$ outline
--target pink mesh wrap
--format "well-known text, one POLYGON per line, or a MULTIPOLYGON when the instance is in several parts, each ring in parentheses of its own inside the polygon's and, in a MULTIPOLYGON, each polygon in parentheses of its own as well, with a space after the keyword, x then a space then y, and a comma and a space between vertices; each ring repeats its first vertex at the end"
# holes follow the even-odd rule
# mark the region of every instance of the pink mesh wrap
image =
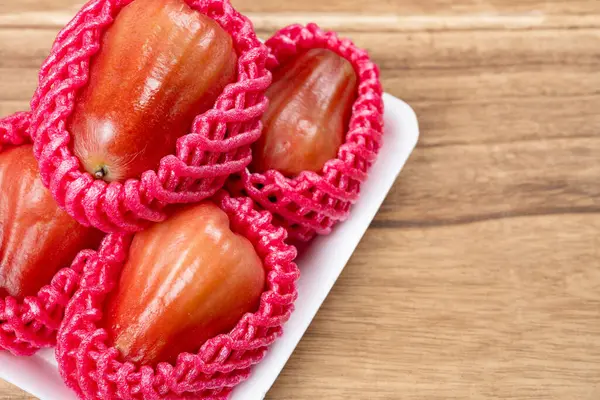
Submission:
POLYGON ((359 95, 354 104, 349 129, 346 135, 345 142, 340 148, 336 159, 329 160, 320 173, 306 171, 291 180, 273 169, 262 174, 243 171, 241 180, 231 179, 230 191, 238 193, 246 193, 263 207, 273 213, 276 222, 287 229, 291 238, 300 241, 308 241, 317 234, 329 234, 334 224, 347 218, 350 207, 358 198, 361 184, 366 178, 368 169, 375 160, 380 147, 383 131, 383 112, 382 89, 379 79, 379 68, 370 60, 366 51, 358 48, 348 39, 341 39, 333 32, 325 32, 313 23, 307 26, 293 25, 281 30, 265 43, 271 52, 267 66, 271 71, 302 51, 314 48, 328 48, 351 62, 359 79, 359 95))
POLYGON ((19 112, 7 117, 0 119, 0 151, 2 151, 4 147, 14 145, 20 145, 30 141, 28 130, 30 123, 30 112, 19 112))
POLYGON ((92 56, 98 51, 103 32, 110 26, 117 12, 133 0, 92 0, 84 6, 74 18, 58 35, 49 56, 41 68, 38 87, 31 102, 31 136, 34 142, 34 153, 39 162, 43 182, 51 191, 58 204, 82 225, 95 227, 106 232, 133 232, 141 230, 150 221, 161 221, 166 217, 163 209, 167 204, 197 202, 216 193, 230 174, 244 169, 251 160, 250 146, 260 135, 260 118, 267 104, 264 92, 272 78, 265 66, 268 50, 257 39, 250 21, 235 10, 227 0, 186 0, 192 8, 214 19, 231 35, 238 55, 237 82, 228 85, 221 94, 212 109, 196 117, 190 133, 178 139, 176 154, 163 157, 157 171, 145 171, 140 178, 111 184, 95 179, 85 172, 70 148, 71 137, 66 128, 67 121, 74 107, 79 89, 87 83, 92 56))
POLYGON ((233 230, 246 236, 254 245, 267 271, 267 289, 262 295, 258 312, 244 316, 230 333, 221 335, 207 341, 196 354, 183 353, 179 355, 176 364, 161 363, 156 367, 136 365, 119 361, 119 351, 107 343, 107 333, 99 324, 102 318, 104 301, 107 295, 115 286, 130 244, 130 237, 123 234, 111 234, 106 237, 99 251, 88 258, 88 263, 80 288, 67 308, 65 319, 58 336, 57 355, 60 371, 68 386, 75 390, 80 398, 109 400, 118 399, 226 399, 234 386, 248 378, 251 366, 259 362, 265 354, 267 347, 282 334, 282 326, 290 317, 297 294, 295 285, 299 272, 293 261, 296 255, 296 249, 284 243, 287 235, 284 229, 272 226, 270 212, 255 210, 252 200, 248 198, 232 198, 221 190, 214 199, 229 216, 233 230))
MULTIPOLYGON (((86 250, 79 253, 70 268, 61 269, 53 278, 50 284, 43 287, 36 296, 31 296, 21 300, 10 296, 0 299, 0 349, 9 351, 16 355, 31 355, 41 348, 50 347, 55 344, 56 333, 62 320, 66 305, 78 287, 82 271, 90 251, 86 250)), ((6 146, 22 144, 29 141, 27 130, 29 123, 30 113, 18 113, 0 120, 0 151, 6 146)))

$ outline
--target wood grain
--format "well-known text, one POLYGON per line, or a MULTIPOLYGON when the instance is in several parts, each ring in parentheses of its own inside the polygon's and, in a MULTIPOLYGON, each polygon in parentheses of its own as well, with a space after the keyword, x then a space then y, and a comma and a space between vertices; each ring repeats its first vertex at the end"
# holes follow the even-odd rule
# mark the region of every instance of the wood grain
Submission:
MULTIPOLYGON (((406 1, 386 0, 308 0, 282 3, 278 0, 231 0, 249 15, 263 38, 287 23, 315 21, 339 31, 367 49, 381 66, 385 90, 410 102, 419 116, 422 133, 420 143, 373 224, 267 399, 371 399, 594 400, 600 398, 600 67, 600 3, 595 0, 435 0, 406 1)), ((36 72, 58 30, 80 6, 74 0, 10 1, 0 3, 0 116, 26 107, 36 84, 36 72)), ((29 399, 22 392, 0 381, 0 399, 29 399)))
POLYGON ((32 396, 23 391, 18 388, 13 386, 6 382, 0 379, 0 400, 27 400, 34 399, 32 396))

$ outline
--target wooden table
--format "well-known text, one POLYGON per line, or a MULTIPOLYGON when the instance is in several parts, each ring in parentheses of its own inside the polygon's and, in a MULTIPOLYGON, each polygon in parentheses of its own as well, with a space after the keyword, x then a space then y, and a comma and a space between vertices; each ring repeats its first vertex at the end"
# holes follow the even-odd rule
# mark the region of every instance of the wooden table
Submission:
MULTIPOLYGON (((250 14, 263 37, 286 23, 315 21, 342 32, 369 50, 381 67, 385 89, 409 102, 419 115, 422 132, 421 142, 355 254, 267 399, 428 399, 599 400, 600 396, 600 4, 597 0, 311 0, 284 2, 280 0, 234 0, 234 4, 250 14)), ((7 0, 0 3, 0 116, 25 108, 35 86, 36 73, 60 25, 75 13, 77 0, 7 0)), ((29 399, 27 395, 5 383, 0 383, 0 399, 29 399)))

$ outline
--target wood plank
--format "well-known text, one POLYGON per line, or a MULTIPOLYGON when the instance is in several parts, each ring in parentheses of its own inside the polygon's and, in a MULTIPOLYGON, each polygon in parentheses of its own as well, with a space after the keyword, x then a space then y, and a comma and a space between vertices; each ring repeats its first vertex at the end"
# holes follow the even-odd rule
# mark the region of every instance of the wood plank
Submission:
POLYGON ((36 398, 29 395, 25 392, 7 382, 0 380, 0 400, 31 400, 36 398))
MULTIPOLYGON (((430 32, 402 33, 362 33, 340 32, 344 36, 349 36, 359 46, 367 49, 383 69, 437 69, 495 67, 536 66, 549 64, 567 66, 594 66, 600 59, 600 49, 596 45, 600 39, 600 29, 583 29, 572 32, 544 31, 535 31, 528 34, 528 40, 522 40, 522 33, 510 31, 493 31, 474 35, 469 32, 452 32, 434 33, 430 32)), ((56 34, 56 29, 35 31, 7 28, 0 30, 0 41, 3 54, 0 66, 37 66, 43 61, 56 34)))
MULTIPOLYGON (((274 13, 283 11, 298 13, 351 12, 384 13, 395 13, 400 15, 415 14, 429 15, 464 14, 539 14, 543 15, 570 14, 584 15, 600 11, 600 6, 596 0, 580 0, 558 1, 533 0, 423 0, 416 2, 411 1, 377 0, 368 1, 362 0, 331 0, 327 1, 307 0, 300 2, 286 2, 284 6, 277 0, 232 0, 232 4, 237 8, 245 12, 268 13, 274 13)), ((84 2, 80 0, 21 0, 17 2, 6 2, 0 3, 0 13, 32 11, 45 12, 60 10, 77 10, 84 2)))
MULTIPOLYGON (((518 32, 487 32, 476 35, 464 32, 393 34, 356 33, 351 35, 358 44, 370 50, 374 58, 382 67, 382 80, 387 91, 410 102, 421 117, 423 132, 422 145, 435 145, 469 143, 480 143, 545 138, 595 136, 600 126, 600 115, 596 111, 600 106, 600 72, 596 65, 600 57, 600 48, 596 45, 600 40, 600 29, 565 31, 563 36, 554 31, 536 31, 528 34, 529 40, 524 41, 518 32), (387 51, 378 50, 386 47, 385 43, 392 43, 387 51)), ((0 101, 24 101, 30 98, 36 84, 36 70, 46 56, 56 31, 50 30, 23 30, 13 28, 0 30, 0 52, 5 56, 0 58, 0 81, 7 83, 0 95, 0 101)))
POLYGON ((600 11, 600 5, 597 1, 589 0, 556 1, 534 0, 434 0, 410 1, 380 0, 375 1, 355 0, 333 0, 329 1, 311 0, 292 2, 286 2, 284 7, 279 0, 232 0, 232 4, 241 10, 255 12, 279 12, 283 9, 287 12, 294 12, 301 13, 306 12, 323 13, 340 12, 393 13, 401 15, 413 14, 435 14, 439 15, 467 13, 472 14, 586 14, 600 11))
MULTIPOLYGON (((522 32, 508 31, 497 31, 485 32, 475 35, 469 32, 447 32, 379 33, 341 32, 341 36, 348 36, 359 46, 368 50, 373 58, 383 70, 433 69, 497 67, 512 68, 519 66, 539 67, 550 64, 563 66, 592 67, 600 60, 600 49, 596 45, 600 39, 600 29, 582 29, 571 32, 559 30, 535 31, 528 34, 528 40, 522 40, 522 32)), ((25 67, 39 66, 47 55, 57 30, 24 30, 16 28, 0 29, 0 47, 3 57, 0 58, 0 67, 16 66, 25 67)))
MULTIPOLYGON (((597 380, 600 362, 600 263, 600 214, 511 218, 445 227, 396 229, 370 229, 267 399, 297 399, 324 398, 333 400, 353 398, 418 400, 481 399, 524 400, 570 399, 593 400, 600 396, 597 380)), ((428 206, 423 205, 418 213, 425 214, 428 206)))
POLYGON ((431 69, 384 69, 381 75, 383 84, 386 90, 399 96, 410 102, 460 103, 469 102, 490 103, 517 100, 538 101, 566 99, 580 97, 593 97, 600 94, 600 72, 596 66, 579 66, 555 64, 503 67, 464 67, 431 69))
MULTIPOLYGON (((444 146, 449 145, 499 143, 575 137, 582 138, 595 138, 600 130, 600 95, 584 95, 518 98, 518 91, 508 98, 486 99, 484 93, 461 100, 434 101, 420 100, 412 100, 413 96, 419 98, 428 92, 418 90, 420 82, 426 82, 426 77, 411 84, 417 92, 407 91, 408 87, 398 84, 384 86, 392 93, 408 101, 414 108, 419 116, 422 133, 419 146, 444 146)), ((18 70, 0 69, 0 79, 3 89, 0 93, 0 116, 27 106, 28 102, 36 87, 37 77, 35 70, 18 70)), ((535 83, 539 77, 532 73, 530 81, 535 83)), ((470 89, 455 87, 456 92, 470 89)), ((600 82, 599 78, 589 82, 600 82)), ((421 88, 427 87, 427 83, 423 83, 421 88)), ((499 75, 498 80, 502 79, 505 75, 499 75)), ((389 81, 384 78, 384 85, 389 81)))
MULTIPOLYGON (((413 69, 405 70, 383 69, 381 75, 382 83, 385 90, 413 104, 443 106, 458 106, 464 103, 476 103, 482 106, 486 103, 496 103, 499 107, 506 103, 527 101, 532 102, 575 101, 579 98, 587 101, 592 100, 600 94, 600 72, 595 66, 566 66, 549 64, 536 67, 527 66, 512 68, 497 67, 433 69, 413 69)), ((8 67, 0 67, 0 81, 3 85, 3 89, 0 93, 0 100, 21 99, 29 98, 36 86, 38 69, 43 57, 36 59, 24 58, 19 62, 4 62, 8 67)))
MULTIPOLYGON (((0 68, 33 68, 38 69, 48 56, 58 30, 55 29, 34 30, 15 28, 9 29, 0 29, 0 68)), ((0 75, 1 80, 3 75, 0 75)))
POLYGON ((433 146, 467 144, 499 143, 562 138, 596 138, 600 127, 600 117, 596 111, 600 105, 600 95, 586 96, 522 99, 517 98, 497 100, 474 99, 444 103, 436 102, 412 102, 413 107, 421 118, 421 126, 423 133, 420 146, 433 146))
POLYGON ((600 175, 600 165, 597 158, 600 153, 600 136, 594 138, 546 140, 542 138, 523 142, 480 145, 468 145, 433 147, 419 147, 412 156, 400 180, 394 187, 376 218, 374 225, 382 227, 431 226, 468 223, 481 220, 491 220, 513 216, 539 215, 563 213, 589 213, 600 212, 600 187, 597 182, 600 175))
POLYGON ((68 0, 20 0, 18 1, 8 1, 0 3, 0 14, 31 12, 49 12, 57 10, 68 10, 77 11, 86 1, 68 0))
POLYGON ((4 68, 0 67, 0 82, 2 89, 0 92, 0 104, 5 102, 24 101, 29 101, 31 98, 37 86, 38 78, 38 68, 21 68, 17 67, 11 68, 4 68))
POLYGON ((253 22, 258 31, 271 33, 287 25, 298 24, 316 23, 323 28, 337 31, 358 32, 372 32, 455 31, 509 30, 526 31, 534 29, 567 29, 598 28, 600 22, 596 14, 580 15, 567 15, 521 14, 517 15, 475 14, 438 15, 432 14, 419 15, 405 14, 368 14, 348 12, 342 13, 271 13, 251 12, 246 14, 253 22))
POLYGON ((537 66, 549 64, 568 66, 592 66, 597 64, 600 59, 600 50, 593 49, 592 45, 600 40, 600 29, 583 29, 573 31, 551 30, 538 30, 527 33, 527 40, 523 40, 523 33, 518 31, 492 31, 475 34, 467 31, 396 33, 352 33, 340 32, 340 35, 349 37, 359 46, 368 50, 373 58, 384 69, 435 69, 497 67, 513 68, 519 66, 537 66))
POLYGON ((4 117, 19 111, 24 111, 29 110, 29 101, 16 101, 14 102, 0 102, 0 118, 4 117))
MULTIPOLYGON (((325 28, 339 31, 360 32, 394 32, 464 30, 506 30, 529 31, 533 29, 567 29, 598 28, 600 24, 598 17, 600 6, 586 13, 510 12, 467 13, 461 12, 443 12, 439 14, 431 12, 421 14, 412 12, 388 10, 366 13, 360 10, 346 9, 323 11, 306 10, 293 12, 288 9, 284 12, 279 9, 268 11, 252 11, 252 8, 240 10, 253 21, 257 31, 269 33, 290 24, 315 22, 325 28)), ((15 27, 32 29, 61 28, 74 16, 78 9, 76 4, 65 4, 48 10, 33 8, 26 9, 10 8, 3 11, 0 4, 0 27, 15 27)))

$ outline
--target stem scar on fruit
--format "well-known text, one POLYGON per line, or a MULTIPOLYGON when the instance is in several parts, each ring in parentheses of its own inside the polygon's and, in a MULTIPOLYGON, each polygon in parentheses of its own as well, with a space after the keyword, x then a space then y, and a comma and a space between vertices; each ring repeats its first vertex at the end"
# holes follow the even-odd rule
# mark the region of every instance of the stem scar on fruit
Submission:
POLYGON ((104 177, 108 175, 108 172, 106 166, 101 166, 103 167, 98 167, 98 168, 94 173, 95 178, 100 179, 104 179, 104 177))

